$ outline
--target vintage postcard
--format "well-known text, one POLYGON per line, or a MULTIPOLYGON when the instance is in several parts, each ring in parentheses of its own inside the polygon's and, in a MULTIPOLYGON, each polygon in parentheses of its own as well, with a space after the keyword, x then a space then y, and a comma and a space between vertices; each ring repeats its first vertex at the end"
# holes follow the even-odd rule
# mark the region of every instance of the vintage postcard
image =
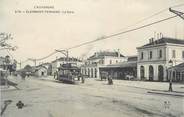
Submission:
POLYGON ((1 117, 184 117, 184 0, 0 0, 0 95, 1 117))

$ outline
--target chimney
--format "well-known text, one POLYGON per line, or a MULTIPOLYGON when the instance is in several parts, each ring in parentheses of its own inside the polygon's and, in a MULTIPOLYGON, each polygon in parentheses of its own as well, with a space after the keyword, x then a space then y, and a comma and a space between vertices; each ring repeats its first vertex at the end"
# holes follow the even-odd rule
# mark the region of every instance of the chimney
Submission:
POLYGON ((152 40, 153 39, 149 39, 149 43, 151 44, 152 40))
POLYGON ((97 51, 96 53, 95 51, 95 57, 99 56, 98 55, 97 51))
POLYGON ((120 49, 118 49, 118 57, 120 57, 120 49))
POLYGON ((149 42, 150 44, 154 42, 154 38, 150 38, 152 39, 149 39, 149 42))
POLYGON ((152 44, 154 42, 154 38, 152 38, 152 44))
POLYGON ((156 32, 154 32, 154 39, 156 39, 156 32))
POLYGON ((160 38, 163 38, 163 34, 161 32, 160 34, 160 38))
POLYGON ((157 33, 157 39, 161 38, 159 37, 159 33, 157 33))

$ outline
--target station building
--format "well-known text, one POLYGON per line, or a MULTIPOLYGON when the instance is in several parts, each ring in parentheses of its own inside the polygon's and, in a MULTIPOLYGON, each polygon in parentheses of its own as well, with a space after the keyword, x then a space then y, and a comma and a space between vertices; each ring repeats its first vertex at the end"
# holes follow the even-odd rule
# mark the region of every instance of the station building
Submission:
POLYGON ((81 73, 88 76, 88 77, 93 78, 99 78, 100 76, 100 68, 105 67, 108 65, 111 65, 126 61, 127 61, 127 57, 126 57, 119 52, 119 50, 117 51, 113 51, 115 52, 109 51, 104 51, 96 52, 91 56, 88 58, 84 65, 81 66, 81 73))
POLYGON ((159 81, 167 81, 169 80, 168 73, 168 69, 171 67, 175 66, 184 62, 184 40, 180 39, 171 38, 167 37, 160 37, 159 39, 155 40, 153 38, 148 41, 150 42, 140 47, 137 47, 138 54, 137 69, 137 75, 138 79, 142 80, 159 81), (172 61, 172 65, 171 66, 170 61, 172 61))

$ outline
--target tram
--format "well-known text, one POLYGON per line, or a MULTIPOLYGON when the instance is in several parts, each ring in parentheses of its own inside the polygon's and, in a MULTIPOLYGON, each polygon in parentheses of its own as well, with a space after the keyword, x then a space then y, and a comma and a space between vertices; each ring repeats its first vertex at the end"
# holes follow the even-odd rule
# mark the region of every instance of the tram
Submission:
POLYGON ((79 79, 81 76, 80 72, 80 68, 78 67, 74 64, 68 63, 69 64, 65 64, 61 65, 58 69, 58 72, 57 79, 60 81, 67 83, 75 84, 78 79, 79 81, 79 79))

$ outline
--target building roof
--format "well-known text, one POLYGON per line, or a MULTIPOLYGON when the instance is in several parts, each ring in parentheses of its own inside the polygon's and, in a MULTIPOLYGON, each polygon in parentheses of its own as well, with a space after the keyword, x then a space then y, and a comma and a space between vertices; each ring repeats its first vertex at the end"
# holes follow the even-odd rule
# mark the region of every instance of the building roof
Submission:
POLYGON ((184 61, 183 63, 176 65, 168 69, 173 69, 177 71, 184 71, 184 61))
MULTIPOLYGON (((73 57, 69 57, 68 59, 69 61, 82 62, 81 60, 73 57)), ((65 57, 60 57, 60 58, 53 61, 51 62, 62 61, 67 61, 67 58, 65 57)))
POLYGON ((128 56, 128 61, 137 61, 138 58, 137 55, 135 56, 128 56))
POLYGON ((118 52, 111 52, 107 51, 103 51, 101 52, 97 52, 93 55, 88 58, 88 60, 94 59, 98 59, 103 58, 107 56, 116 57, 118 57, 119 55, 119 53, 121 58, 122 57, 126 57, 120 53, 118 52))
MULTIPOLYGON (((154 40, 153 42, 146 44, 140 47, 146 47, 154 45, 164 44, 168 43, 175 44, 184 44, 184 39, 180 39, 165 37, 163 37, 157 40, 154 40)), ((153 39, 153 38, 152 37, 152 39, 153 39)))

